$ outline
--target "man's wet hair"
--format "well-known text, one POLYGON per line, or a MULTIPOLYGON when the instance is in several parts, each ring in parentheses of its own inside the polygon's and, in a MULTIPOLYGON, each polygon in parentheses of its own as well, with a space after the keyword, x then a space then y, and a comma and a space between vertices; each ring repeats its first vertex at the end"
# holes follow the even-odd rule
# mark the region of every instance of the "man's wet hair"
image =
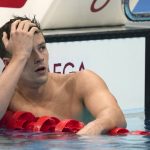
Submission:
POLYGON ((34 15, 33 19, 31 19, 26 16, 22 17, 18 16, 14 16, 13 19, 11 19, 3 25, 0 29, 0 58, 11 58, 11 54, 7 51, 6 50, 2 40, 3 34, 3 32, 7 32, 6 33, 9 40, 10 36, 11 24, 17 20, 22 20, 20 21, 28 20, 35 24, 35 25, 39 30, 39 32, 43 32, 41 30, 41 28, 39 23, 36 19, 34 15))

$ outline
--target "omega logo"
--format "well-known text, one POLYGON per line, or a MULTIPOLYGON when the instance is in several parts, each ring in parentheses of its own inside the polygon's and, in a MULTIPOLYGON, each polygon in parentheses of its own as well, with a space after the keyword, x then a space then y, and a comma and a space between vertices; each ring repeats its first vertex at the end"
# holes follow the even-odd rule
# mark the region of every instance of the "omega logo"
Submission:
POLYGON ((95 5, 97 4, 95 3, 99 0, 93 0, 92 5, 91 3, 91 8, 90 8, 92 12, 97 12, 103 10, 108 4, 111 0, 104 0, 106 1, 102 0, 104 1, 97 9, 95 5))
POLYGON ((65 74, 69 72, 67 71, 71 69, 71 71, 69 73, 70 73, 83 70, 85 69, 84 63, 82 61, 79 66, 75 66, 75 64, 71 62, 68 62, 63 65, 62 63, 57 63, 53 64, 53 72, 56 73, 60 73, 65 74), (79 69, 75 70, 75 68, 76 67, 79 69), (57 71, 60 70, 62 71, 57 71))

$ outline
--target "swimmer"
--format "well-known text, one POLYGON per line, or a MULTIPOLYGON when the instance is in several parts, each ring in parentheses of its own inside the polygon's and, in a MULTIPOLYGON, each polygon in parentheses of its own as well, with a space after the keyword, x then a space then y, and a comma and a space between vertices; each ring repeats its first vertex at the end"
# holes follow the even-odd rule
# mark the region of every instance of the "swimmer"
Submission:
POLYGON ((108 88, 103 79, 92 71, 86 70, 68 74, 67 75, 49 72, 48 63, 48 52, 43 34, 41 29, 35 18, 32 20, 26 17, 16 17, 11 20, 1 27, 0 32, 0 56, 4 62, 5 68, 0 77, 0 119, 7 110, 16 111, 27 111, 32 113, 36 116, 44 116, 44 115, 57 117, 61 119, 74 119, 78 120, 83 113, 85 107, 92 115, 94 119, 86 124, 84 128, 80 130, 77 134, 80 135, 95 135, 104 134, 111 129, 118 127, 126 127, 126 123, 125 118, 115 98, 111 93, 108 88))

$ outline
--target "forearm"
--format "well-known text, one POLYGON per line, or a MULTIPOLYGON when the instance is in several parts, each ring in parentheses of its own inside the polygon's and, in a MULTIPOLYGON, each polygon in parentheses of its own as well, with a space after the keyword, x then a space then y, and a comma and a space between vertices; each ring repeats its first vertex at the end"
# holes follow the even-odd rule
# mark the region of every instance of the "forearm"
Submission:
POLYGON ((5 112, 13 95, 18 82, 21 75, 28 59, 29 58, 30 58, 33 48, 34 44, 34 36, 36 32, 39 32, 39 29, 36 24, 32 23, 33 22, 27 19, 26 19, 22 21, 20 19, 18 20, 13 19, 16 20, 12 23, 9 22, 11 26, 10 28, 10 32, 6 34, 7 26, 3 33, 2 39, 3 45, 4 43, 5 50, 12 54, 12 56, 11 60, 6 68, 0 77, 0 120, 1 118, 5 112))
POLYGON ((19 58, 12 58, 9 64, 1 75, 0 78, 0 119, 1 119, 6 110, 13 95, 19 79, 25 65, 27 60, 25 57, 21 57, 19 58))
POLYGON ((82 135, 86 134, 87 135, 94 135, 105 134, 110 130, 116 127, 126 127, 126 122, 123 115, 120 111, 112 111, 108 110, 110 111, 105 111, 97 116, 96 119, 91 122, 88 123, 84 128, 80 130, 77 134, 82 135))

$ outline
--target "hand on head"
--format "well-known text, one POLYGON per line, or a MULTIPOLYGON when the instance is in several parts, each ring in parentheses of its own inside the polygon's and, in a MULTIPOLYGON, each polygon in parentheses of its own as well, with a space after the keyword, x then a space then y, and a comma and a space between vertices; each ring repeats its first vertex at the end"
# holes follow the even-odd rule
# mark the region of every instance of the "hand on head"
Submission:
POLYGON ((3 32, 3 36, 2 40, 4 44, 6 50, 13 54, 11 55, 15 57, 20 56, 24 56, 28 58, 29 58, 32 51, 33 44, 33 40, 35 32, 39 32, 38 26, 37 28, 36 25, 29 20, 25 20, 21 21, 19 20, 15 20, 11 25, 10 34, 10 38, 8 39, 6 32, 3 32))

